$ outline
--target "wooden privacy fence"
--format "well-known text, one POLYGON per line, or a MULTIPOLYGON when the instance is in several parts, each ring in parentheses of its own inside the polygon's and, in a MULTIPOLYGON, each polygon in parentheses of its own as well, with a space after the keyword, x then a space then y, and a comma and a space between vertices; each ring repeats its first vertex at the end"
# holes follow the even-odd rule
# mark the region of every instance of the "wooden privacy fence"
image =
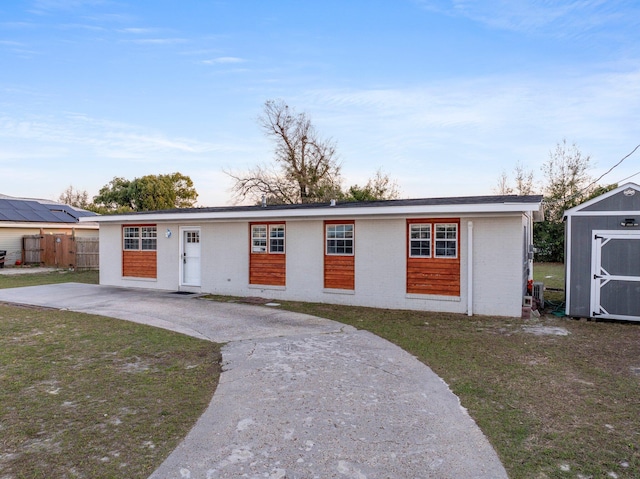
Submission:
POLYGON ((70 268, 78 270, 99 269, 99 239, 95 237, 80 237, 64 234, 42 234, 23 236, 23 264, 40 264, 45 266, 63 268, 70 268))

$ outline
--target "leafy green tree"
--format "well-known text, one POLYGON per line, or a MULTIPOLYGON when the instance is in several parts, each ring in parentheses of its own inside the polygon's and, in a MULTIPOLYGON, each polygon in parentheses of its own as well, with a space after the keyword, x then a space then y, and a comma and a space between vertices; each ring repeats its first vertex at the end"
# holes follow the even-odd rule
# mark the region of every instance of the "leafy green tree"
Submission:
POLYGON ((368 180, 367 184, 363 188, 356 184, 350 187, 344 194, 341 199, 348 201, 365 201, 384 200, 397 199, 399 196, 399 191, 397 183, 379 169, 374 177, 368 180))
POLYGON ((557 143, 555 149, 550 152, 548 160, 542 167, 546 182, 544 190, 544 222, 534 223, 534 242, 536 246, 536 260, 546 262, 564 262, 564 248, 565 226, 563 220, 565 211, 617 187, 617 185, 600 186, 595 183, 588 173, 590 166, 590 156, 583 154, 575 143, 569 146, 565 139, 561 143, 557 143))
POLYGON ((115 177, 106 185, 101 188, 98 195, 94 199, 93 210, 104 213, 116 213, 134 211, 149 211, 193 207, 198 195, 189 177, 177 172, 172 174, 158 175, 148 175, 130 180, 120 177, 115 177))

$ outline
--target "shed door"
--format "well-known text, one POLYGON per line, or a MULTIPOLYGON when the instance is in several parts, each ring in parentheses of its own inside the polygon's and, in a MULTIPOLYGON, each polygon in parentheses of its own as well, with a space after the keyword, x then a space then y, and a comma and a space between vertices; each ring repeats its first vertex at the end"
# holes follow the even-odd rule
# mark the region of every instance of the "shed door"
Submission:
POLYGON ((591 309, 593 317, 640 321, 640 232, 608 232, 594 232, 592 243, 592 268, 591 309))

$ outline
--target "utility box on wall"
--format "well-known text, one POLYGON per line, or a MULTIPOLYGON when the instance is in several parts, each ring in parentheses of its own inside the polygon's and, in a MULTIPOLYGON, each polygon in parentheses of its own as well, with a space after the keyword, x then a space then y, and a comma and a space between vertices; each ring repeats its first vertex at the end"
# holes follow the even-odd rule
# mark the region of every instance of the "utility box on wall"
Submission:
POLYGON ((628 183, 565 212, 566 227, 565 232, 565 270, 566 312, 567 316, 640 321, 640 185, 628 183))

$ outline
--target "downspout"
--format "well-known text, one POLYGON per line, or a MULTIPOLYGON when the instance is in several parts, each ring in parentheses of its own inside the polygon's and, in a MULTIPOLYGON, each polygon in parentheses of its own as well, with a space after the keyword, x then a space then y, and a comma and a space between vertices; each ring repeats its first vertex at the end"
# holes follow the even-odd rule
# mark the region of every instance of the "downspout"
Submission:
POLYGON ((468 317, 473 315, 473 221, 468 221, 467 225, 468 229, 467 248, 467 256, 468 260, 467 271, 467 303, 468 317))

